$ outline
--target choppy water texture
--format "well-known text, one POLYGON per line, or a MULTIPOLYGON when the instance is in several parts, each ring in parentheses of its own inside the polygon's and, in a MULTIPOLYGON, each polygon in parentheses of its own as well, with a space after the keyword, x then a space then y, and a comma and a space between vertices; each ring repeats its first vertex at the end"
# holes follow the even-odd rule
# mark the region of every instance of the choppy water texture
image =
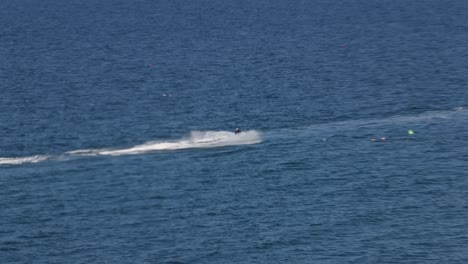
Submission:
POLYGON ((468 1, 446 1, 362 0, 310 1, 149 1, 62 1, 2 0, 0 4, 0 263, 443 263, 468 263, 468 100, 468 1), (245 131, 239 135, 231 133, 237 126, 245 131))

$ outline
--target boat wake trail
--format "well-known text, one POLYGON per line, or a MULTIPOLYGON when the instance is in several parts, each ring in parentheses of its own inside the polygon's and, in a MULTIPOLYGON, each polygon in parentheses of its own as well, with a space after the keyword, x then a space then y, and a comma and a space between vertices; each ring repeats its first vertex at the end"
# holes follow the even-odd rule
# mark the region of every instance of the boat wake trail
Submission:
POLYGON ((262 142, 260 132, 253 130, 236 134, 226 131, 192 131, 189 137, 183 138, 179 140, 169 141, 153 141, 138 145, 129 148, 115 149, 108 148, 104 149, 87 149, 70 151, 58 156, 37 155, 28 157, 8 158, 0 158, 0 165, 16 165, 28 163, 36 163, 48 160, 65 160, 70 157, 89 156, 111 156, 134 155, 157 151, 174 150, 200 148, 211 148, 227 146, 256 144, 262 142))
POLYGON ((144 144, 134 146, 129 148, 121 149, 101 149, 79 150, 64 153, 70 155, 90 156, 103 155, 108 155, 112 156, 129 155, 142 154, 153 151, 174 150, 196 148, 210 148, 226 146, 255 144, 261 142, 260 132, 254 131, 247 131, 236 135, 231 132, 223 131, 192 131, 190 137, 175 141, 162 141, 148 142, 144 144))
POLYGON ((0 165, 17 165, 25 163, 36 163, 44 161, 49 159, 51 157, 47 156, 40 155, 36 155, 34 156, 27 157, 13 158, 0 158, 0 165))
POLYGON ((13 158, 13 157, 0 158, 0 165, 15 165, 27 163, 36 163, 51 160, 67 160, 74 157, 93 156, 110 156, 135 155, 158 151, 162 151, 203 148, 211 148, 227 146, 256 144, 263 141, 272 142, 288 142, 292 139, 301 141, 306 138, 315 137, 332 137, 338 135, 346 135, 352 137, 361 138, 370 136, 375 131, 380 131, 386 133, 398 127, 403 127, 406 129, 416 128, 430 124, 439 124, 443 122, 449 122, 460 119, 466 119, 468 116, 468 109, 465 107, 459 107, 449 110, 429 111, 413 115, 395 115, 377 119, 354 119, 342 121, 315 124, 305 127, 287 128, 261 133, 255 130, 247 131, 237 134, 227 131, 192 131, 189 136, 178 140, 166 141, 152 141, 126 148, 84 149, 66 152, 60 155, 38 155, 34 156, 13 158), (355 136, 359 132, 360 136, 355 136))

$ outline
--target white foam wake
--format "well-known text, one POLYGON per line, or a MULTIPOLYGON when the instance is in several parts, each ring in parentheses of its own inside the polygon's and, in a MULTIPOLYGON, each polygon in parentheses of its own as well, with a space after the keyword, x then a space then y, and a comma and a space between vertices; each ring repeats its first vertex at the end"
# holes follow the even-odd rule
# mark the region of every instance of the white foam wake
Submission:
POLYGON ((0 165, 16 165, 26 163, 35 163, 47 160, 50 157, 48 156, 36 155, 34 156, 27 157, 13 158, 0 158, 0 165))
POLYGON ((259 132, 255 131, 248 131, 237 134, 225 131, 192 131, 190 137, 173 141, 160 141, 150 142, 123 149, 98 149, 78 150, 65 153, 71 155, 87 156, 104 155, 118 156, 123 155, 128 155, 141 154, 154 151, 186 149, 193 148, 210 148, 226 146, 255 144, 261 142, 261 137, 259 132))
POLYGON ((261 142, 261 137, 259 132, 253 130, 235 134, 233 132, 221 131, 197 131, 191 132, 190 136, 179 140, 169 141, 163 141, 149 142, 128 148, 118 149, 87 149, 71 151, 65 153, 61 155, 56 156, 38 155, 26 157, 4 158, 0 157, 0 165, 17 165, 25 163, 35 163, 50 160, 60 159, 73 156, 89 156, 108 155, 113 156, 141 154, 153 151, 172 150, 195 148, 210 148, 226 146, 255 144, 261 142))

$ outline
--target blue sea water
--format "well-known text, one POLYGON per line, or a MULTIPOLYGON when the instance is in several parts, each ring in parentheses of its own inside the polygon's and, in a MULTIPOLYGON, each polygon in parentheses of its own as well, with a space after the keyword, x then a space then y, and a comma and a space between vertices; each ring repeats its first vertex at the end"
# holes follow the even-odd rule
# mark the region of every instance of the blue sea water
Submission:
POLYGON ((0 11, 0 263, 468 263, 468 2, 463 0, 442 1, 374 0, 248 1, 112 0, 61 1, 1 0, 0 11), (239 135, 231 133, 237 126, 245 131, 239 135))

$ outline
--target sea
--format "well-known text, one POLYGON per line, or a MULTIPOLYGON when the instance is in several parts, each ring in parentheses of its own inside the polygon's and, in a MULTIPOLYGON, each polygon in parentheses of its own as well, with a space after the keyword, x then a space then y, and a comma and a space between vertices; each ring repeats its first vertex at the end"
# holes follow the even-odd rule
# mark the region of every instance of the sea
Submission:
POLYGON ((343 264, 405 263, 468 264, 468 1, 464 0, 193 0, 0 0, 0 263, 62 264, 66 263, 257 264, 296 263, 343 264))

